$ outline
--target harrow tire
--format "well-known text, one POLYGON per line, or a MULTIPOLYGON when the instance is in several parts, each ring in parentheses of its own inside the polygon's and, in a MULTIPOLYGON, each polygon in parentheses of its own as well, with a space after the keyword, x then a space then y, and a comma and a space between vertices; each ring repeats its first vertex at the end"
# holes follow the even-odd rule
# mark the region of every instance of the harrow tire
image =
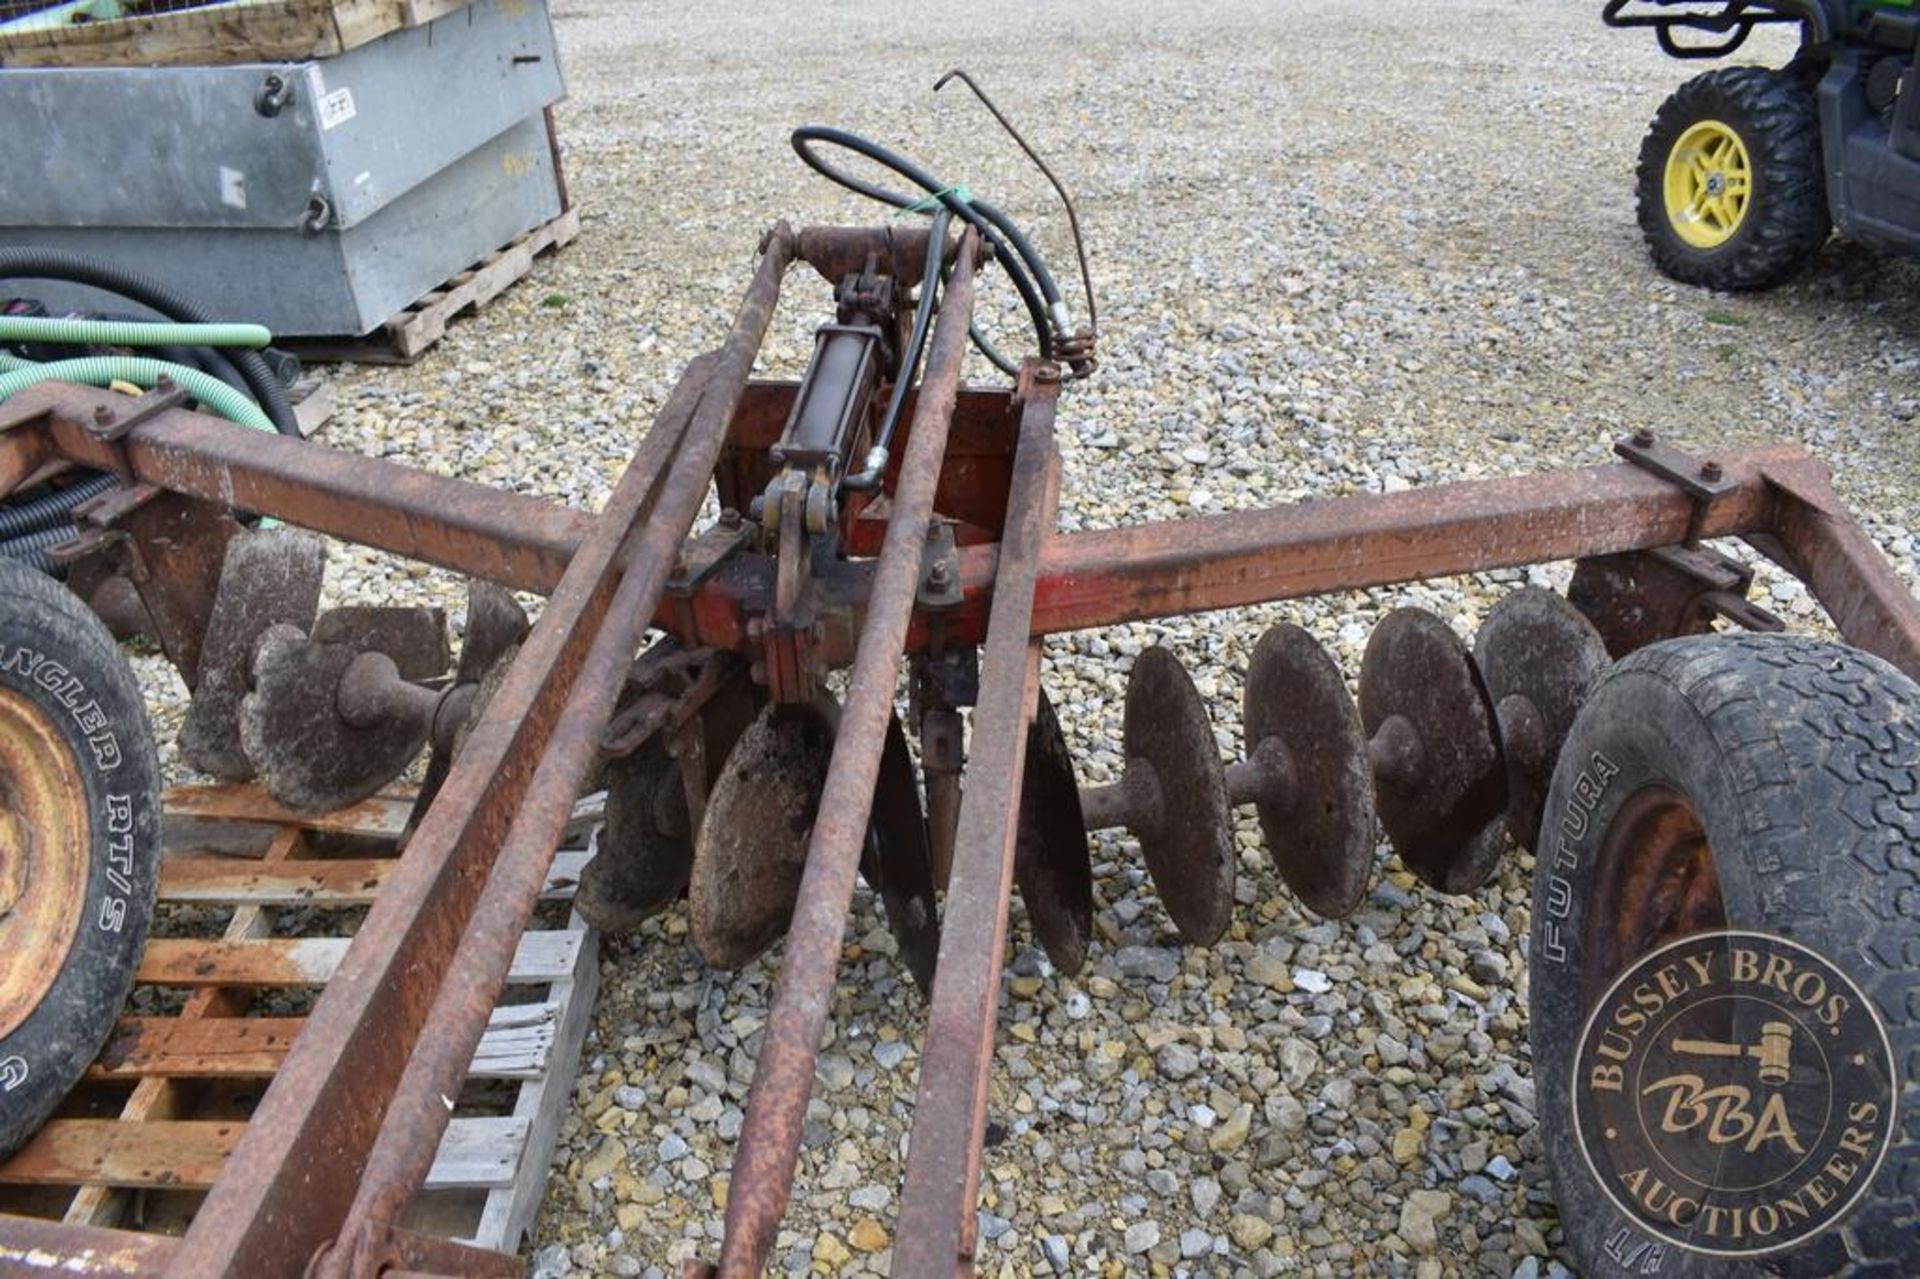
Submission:
POLYGON ((1843 645, 1798 636, 1693 636, 1650 645, 1622 660, 1599 682, 1570 732, 1550 789, 1536 870, 1529 961, 1532 1054, 1542 1135, 1562 1227, 1584 1274, 1690 1275, 1920 1274, 1920 688, 1889 664, 1843 645), (1661 943, 1713 926, 1783 935, 1823 954, 1865 992, 1884 1022, 1894 1060, 1895 1124, 1884 1162, 1855 1209, 1836 1226, 1788 1250, 1759 1258, 1722 1259, 1656 1244, 1611 1204, 1586 1163, 1573 1122, 1572 1076, 1586 1019, 1614 975, 1661 943), (1677 792, 1692 833, 1675 839, 1632 815, 1655 810, 1677 792), (1646 889, 1638 926, 1624 867, 1634 867, 1646 889), (1699 878, 1691 863, 1710 865, 1711 879, 1699 878))
POLYGON ((0 758, 0 892, 0 1087, 0 1157, 15 1151, 41 1126, 101 1049, 126 1000, 152 919, 162 826, 158 759, 143 697, 130 666, 101 621, 60 584, 19 564, 0 562, 0 738, 0 758))
POLYGON ((1784 283, 1825 243, 1831 232, 1820 137, 1819 108, 1812 89, 1796 71, 1748 66, 1716 69, 1687 81, 1663 103, 1642 143, 1637 170, 1638 221, 1654 263, 1664 274, 1682 283, 1724 291, 1759 291, 1784 283), (1715 121, 1737 137, 1748 159, 1751 194, 1731 238, 1710 247, 1687 243, 1669 212, 1667 193, 1668 162, 1692 129, 1715 121))

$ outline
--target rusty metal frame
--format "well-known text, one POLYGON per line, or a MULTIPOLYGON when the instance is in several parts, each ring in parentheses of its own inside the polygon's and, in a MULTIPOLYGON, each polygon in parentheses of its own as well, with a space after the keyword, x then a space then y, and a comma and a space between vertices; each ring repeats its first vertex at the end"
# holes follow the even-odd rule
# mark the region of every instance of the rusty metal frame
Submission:
MULTIPOLYGON (((815 228, 769 231, 754 278, 722 348, 690 364, 600 515, 241 428, 155 400, 129 430, 101 426, 125 400, 83 388, 44 384, 0 407, 0 491, 65 462, 112 470, 178 498, 255 511, 375 548, 550 596, 545 611, 362 931, 187 1235, 177 1241, 0 1216, 0 1274, 27 1251, 112 1273, 337 1275, 496 1269, 487 1255, 423 1238, 400 1226, 429 1164, 469 1056, 633 656, 650 625, 686 643, 748 654, 774 588, 771 557, 742 545, 668 594, 667 585, 710 485, 747 494, 793 387, 747 380, 789 265, 802 260, 833 281, 880 255, 915 273, 929 246, 925 232, 815 228)), ((896 1274, 968 1272, 1026 730, 1037 692, 1039 639, 1059 632, 1555 560, 1648 551, 1707 538, 1742 537, 1807 582, 1847 640, 1920 677, 1920 606, 1834 494, 1822 463, 1796 447, 1722 453, 1711 501, 1638 465, 1618 464, 1086 532, 1054 532, 1060 464, 1053 434, 1060 370, 1031 361, 1011 392, 962 391, 958 383, 978 248, 972 236, 949 246, 954 269, 881 518, 856 515, 858 558, 830 568, 817 586, 845 615, 818 637, 816 661, 852 667, 852 680, 737 1155, 718 1265, 690 1264, 690 1274, 755 1275, 765 1263, 786 1204, 901 659, 937 645, 984 645, 984 662, 897 1234, 896 1274), (958 602, 933 610, 919 596, 923 547, 932 520, 957 515, 958 602)))

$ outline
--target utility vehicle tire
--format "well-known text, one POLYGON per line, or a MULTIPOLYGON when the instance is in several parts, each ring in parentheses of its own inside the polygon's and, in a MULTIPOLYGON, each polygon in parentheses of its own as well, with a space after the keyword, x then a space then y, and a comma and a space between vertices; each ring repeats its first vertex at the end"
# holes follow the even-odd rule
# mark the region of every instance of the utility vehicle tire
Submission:
POLYGON ((64 586, 15 562, 0 561, 0 1156, 16 1150, 39 1128, 99 1051, 126 999, 149 927, 156 889, 160 830, 159 766, 144 703, 132 670, 102 623, 64 586))
POLYGON ((1726 291, 1760 290, 1782 284, 1826 241, 1830 232, 1817 103, 1813 91, 1797 73, 1756 67, 1715 69, 1686 82, 1663 104, 1643 142, 1637 172, 1638 219, 1656 266, 1676 281, 1726 291))
POLYGON ((1658 642, 1623 659, 1602 678, 1571 729, 1551 785, 1535 876, 1530 953, 1531 1038, 1539 1120, 1563 1231, 1586 1275, 1920 1274, 1920 685, 1879 659, 1842 645, 1802 637, 1714 635, 1658 642), (1894 1118, 1884 1161, 1849 1216, 1804 1243, 1762 1258, 1723 1259, 1656 1243, 1612 1204, 1586 1161, 1573 1117, 1575 1063, 1586 1021, 1614 977, 1647 952, 1687 934, 1725 928, 1785 936, 1823 955, 1863 991, 1884 1024, 1893 1063, 1894 1118))

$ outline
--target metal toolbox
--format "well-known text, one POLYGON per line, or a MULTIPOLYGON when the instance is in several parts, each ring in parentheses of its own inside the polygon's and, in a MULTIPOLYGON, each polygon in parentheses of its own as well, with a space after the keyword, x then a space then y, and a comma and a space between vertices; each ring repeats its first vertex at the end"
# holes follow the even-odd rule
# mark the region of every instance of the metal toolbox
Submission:
MULTIPOLYGON (((144 271, 236 319, 260 322, 288 336, 364 334, 488 253, 562 212, 560 188, 544 112, 565 93, 548 11, 542 0, 478 0, 434 22, 393 33, 334 58, 297 62, 161 68, 19 68, 0 71, 0 169, 18 177, 0 189, 0 243, 47 246, 92 253, 144 271)), ((78 291, 49 299, 73 305, 78 291)))

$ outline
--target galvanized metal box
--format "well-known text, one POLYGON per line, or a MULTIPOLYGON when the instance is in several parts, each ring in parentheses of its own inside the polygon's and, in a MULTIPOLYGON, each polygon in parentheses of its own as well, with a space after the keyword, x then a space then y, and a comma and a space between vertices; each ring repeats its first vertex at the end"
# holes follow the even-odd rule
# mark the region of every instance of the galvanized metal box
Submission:
POLYGON ((491 251, 559 214, 562 200, 543 111, 565 93, 548 11, 543 0, 477 0, 443 19, 388 35, 334 58, 294 63, 158 68, 21 68, 0 70, 0 224, 0 243, 51 246, 91 253, 146 271, 231 319, 259 322, 288 337, 365 334, 491 251))

